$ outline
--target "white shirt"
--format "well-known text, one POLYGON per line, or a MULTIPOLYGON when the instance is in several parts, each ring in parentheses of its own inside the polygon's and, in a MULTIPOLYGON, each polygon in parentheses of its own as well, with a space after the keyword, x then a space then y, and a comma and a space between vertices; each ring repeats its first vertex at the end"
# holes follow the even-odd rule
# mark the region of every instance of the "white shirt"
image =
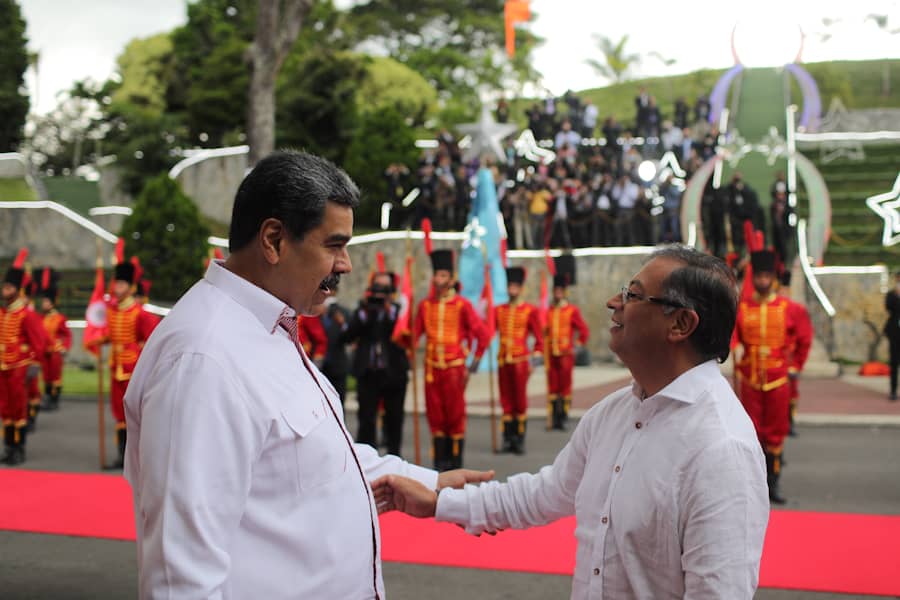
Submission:
POLYGON ((598 110, 597 106, 593 104, 588 104, 590 105, 585 106, 583 115, 582 120, 583 120, 583 124, 587 127, 593 128, 596 124, 598 116, 598 110))
POLYGON ((407 464, 397 457, 379 457, 371 446, 351 444, 337 394, 309 360, 304 361, 286 331, 276 324, 286 305, 268 293, 212 261, 205 277, 190 289, 151 336, 136 367, 125 397, 128 432, 125 474, 134 491, 141 598, 365 598, 384 597, 377 513, 356 459, 369 480, 389 472, 410 475, 433 489, 437 483, 437 473, 407 464))
POLYGON ((517 474, 504 483, 491 482, 458 490, 441 490, 437 507, 437 520, 462 523, 470 533, 542 525, 572 514, 576 516, 577 557, 571 597, 575 599, 670 598, 704 598, 751 599, 756 586, 769 509, 764 456, 750 420, 713 360, 689 370, 656 394, 642 401, 636 384, 617 391, 590 409, 552 465, 542 468, 538 474, 517 474))

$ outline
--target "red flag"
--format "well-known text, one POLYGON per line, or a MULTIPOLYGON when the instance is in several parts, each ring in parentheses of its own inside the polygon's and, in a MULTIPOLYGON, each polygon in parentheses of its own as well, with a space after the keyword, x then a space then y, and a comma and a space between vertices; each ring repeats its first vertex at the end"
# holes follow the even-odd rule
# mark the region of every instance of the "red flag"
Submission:
POLYGON ((433 249, 431 237, 432 229, 432 225, 430 219, 426 218, 422 218, 421 227, 424 234, 424 242, 425 250, 426 254, 430 256, 433 249))
POLYGON ((409 348, 413 345, 412 334, 412 319, 411 317, 414 305, 412 283, 412 257, 408 255, 400 285, 400 295, 399 297, 400 309, 392 335, 392 341, 401 346, 409 348))
POLYGON ((484 311, 484 319, 488 340, 492 339, 496 330, 496 321, 494 308, 492 287, 491 282, 490 267, 487 263, 484 270, 484 284, 481 297, 480 304, 484 311))
POLYGON ((528 0, 507 0, 504 7, 505 27, 505 43, 508 56, 512 58, 515 52, 515 31, 514 26, 516 22, 528 21, 531 17, 529 4, 528 0))
POLYGON ((547 279, 547 273, 543 271, 541 272, 540 291, 539 312, 542 328, 546 326, 549 309, 549 301, 547 279))
POLYGON ((95 275, 95 283, 93 292, 86 311, 85 319, 87 323, 83 335, 83 347, 87 350, 95 355, 99 355, 99 348, 97 344, 98 340, 105 336, 106 328, 106 303, 104 299, 105 282, 104 281, 104 273, 102 265, 98 264, 95 275))

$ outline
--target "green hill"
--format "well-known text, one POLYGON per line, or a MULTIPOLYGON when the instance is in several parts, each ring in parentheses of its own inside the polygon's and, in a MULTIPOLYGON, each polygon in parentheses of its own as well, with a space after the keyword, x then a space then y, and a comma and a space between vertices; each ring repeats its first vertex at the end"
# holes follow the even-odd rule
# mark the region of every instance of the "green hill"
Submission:
POLYGON ((37 195, 34 190, 30 187, 24 178, 0 178, 0 201, 20 201, 33 200, 37 199, 37 195))

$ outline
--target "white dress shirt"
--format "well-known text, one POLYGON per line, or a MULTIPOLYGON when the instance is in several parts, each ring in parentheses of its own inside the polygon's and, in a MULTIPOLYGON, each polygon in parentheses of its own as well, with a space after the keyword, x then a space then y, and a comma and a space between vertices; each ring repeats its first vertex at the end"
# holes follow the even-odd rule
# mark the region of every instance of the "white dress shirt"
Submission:
POLYGON ((433 489, 437 484, 437 473, 408 464, 396 457, 380 457, 369 445, 352 445, 335 390, 308 359, 304 361, 287 333, 277 324, 287 305, 213 261, 204 277, 187 292, 151 336, 136 367, 125 398, 128 433, 125 474, 135 494, 140 598, 355 598, 384 598, 377 514, 368 481, 388 472, 412 476, 433 489))
POLYGON ((462 523, 470 533, 542 525, 575 513, 577 550, 572 599, 673 598, 751 599, 756 588, 769 507, 764 456, 750 420, 713 360, 689 370, 656 394, 640 401, 641 393, 636 384, 617 391, 589 410, 556 460, 537 474, 517 474, 504 483, 491 482, 458 490, 441 490, 437 507, 437 520, 462 523))

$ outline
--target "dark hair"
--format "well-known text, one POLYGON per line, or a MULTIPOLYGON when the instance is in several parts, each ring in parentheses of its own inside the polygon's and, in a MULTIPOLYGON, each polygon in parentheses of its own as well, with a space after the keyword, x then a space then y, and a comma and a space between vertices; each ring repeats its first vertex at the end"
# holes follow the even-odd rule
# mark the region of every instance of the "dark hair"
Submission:
POLYGON ((685 245, 673 244, 661 247, 651 254, 648 261, 657 258, 669 258, 682 262, 685 266, 673 270, 662 284, 661 297, 695 311, 699 318, 699 324, 689 339, 693 347, 703 361, 715 358, 721 362, 727 361, 730 351, 730 343, 737 315, 738 295, 734 277, 731 271, 723 260, 685 245))
POLYGON ((332 202, 355 209, 359 202, 359 191, 356 185, 345 172, 328 160, 305 152, 291 151, 277 151, 262 159, 243 180, 235 197, 229 236, 229 252, 235 252, 247 246, 258 233, 263 222, 270 218, 280 219, 291 236, 301 241, 306 233, 320 225, 324 217, 326 202, 332 202))

